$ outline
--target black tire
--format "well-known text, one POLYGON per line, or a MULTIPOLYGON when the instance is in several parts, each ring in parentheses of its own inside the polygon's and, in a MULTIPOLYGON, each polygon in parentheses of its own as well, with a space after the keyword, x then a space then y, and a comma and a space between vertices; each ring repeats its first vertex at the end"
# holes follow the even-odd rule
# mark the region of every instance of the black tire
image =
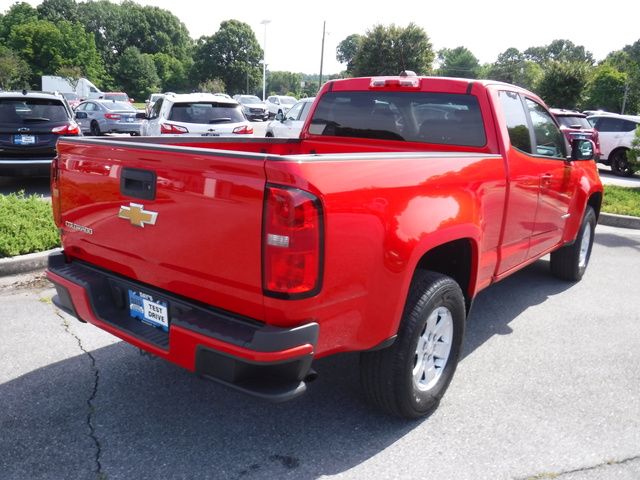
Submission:
POLYGON ((559 279, 575 282, 581 280, 587 268, 590 257, 594 239, 594 235, 596 223, 596 216, 592 207, 587 206, 579 232, 575 240, 571 245, 567 245, 551 253, 550 260, 551 273, 559 279), (583 246, 587 251, 581 256, 583 246), (587 231, 589 236, 586 239, 587 231))
POLYGON ((272 138, 275 136, 270 132, 266 132, 265 137, 268 138, 272 138))
POLYGON ((418 418, 428 414, 436 409, 454 374, 459 358, 465 326, 465 303, 463 294, 457 283, 450 277, 432 271, 418 271, 414 277, 396 339, 393 345, 382 350, 360 353, 360 379, 364 394, 368 402, 390 414, 406 418, 418 418), (437 315, 436 326, 441 321, 439 313, 444 310, 449 310, 452 328, 449 353, 445 363, 438 369, 439 373, 433 385, 420 388, 414 378, 414 369, 417 365, 418 357, 418 342, 426 331, 428 318, 433 315, 437 315))
POLYGON ((611 154, 610 159, 610 165, 613 173, 620 176, 628 177, 634 174, 634 171, 630 167, 628 160, 626 156, 627 150, 625 149, 618 149, 611 154))
POLYGON ((98 136, 102 135, 98 122, 94 121, 90 123, 90 132, 92 136, 98 136))

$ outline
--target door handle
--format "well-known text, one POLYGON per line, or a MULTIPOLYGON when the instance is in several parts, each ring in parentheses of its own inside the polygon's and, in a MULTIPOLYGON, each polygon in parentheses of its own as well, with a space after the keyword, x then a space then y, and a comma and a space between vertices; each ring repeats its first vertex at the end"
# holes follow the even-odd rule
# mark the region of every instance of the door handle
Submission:
POLYGON ((541 177, 541 185, 546 186, 547 186, 552 183, 551 182, 553 177, 553 175, 548 173, 547 174, 543 174, 541 177))

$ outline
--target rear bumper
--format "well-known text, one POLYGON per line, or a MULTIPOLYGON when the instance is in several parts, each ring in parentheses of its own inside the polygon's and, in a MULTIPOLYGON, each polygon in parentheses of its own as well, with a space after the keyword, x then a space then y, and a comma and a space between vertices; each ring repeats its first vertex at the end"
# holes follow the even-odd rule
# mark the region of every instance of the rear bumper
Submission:
POLYGON ((273 401, 284 401, 301 395, 306 389, 305 379, 309 373, 319 330, 318 324, 312 322, 290 329, 270 326, 209 307, 105 271, 81 261, 66 262, 64 254, 58 251, 50 256, 47 276, 55 285, 57 293, 52 302, 59 308, 82 321, 91 323, 140 348, 201 375, 249 394, 273 401), (169 303, 170 324, 168 333, 143 323, 129 316, 128 289, 144 292, 169 303))
POLYGON ((55 156, 55 153, 48 157, 39 157, 9 158, 2 158, 0 155, 0 175, 21 176, 49 176, 52 161, 55 156))

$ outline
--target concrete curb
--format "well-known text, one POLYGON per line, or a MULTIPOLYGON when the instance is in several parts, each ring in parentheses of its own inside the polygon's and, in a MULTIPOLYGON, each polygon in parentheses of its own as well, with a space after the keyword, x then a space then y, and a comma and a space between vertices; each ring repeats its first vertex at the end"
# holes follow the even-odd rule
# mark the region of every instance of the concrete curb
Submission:
POLYGON ((599 217, 598 224, 622 228, 636 229, 640 229, 640 217, 631 216, 614 214, 601 212, 599 217))
POLYGON ((44 269, 47 265, 47 261, 49 254, 61 250, 58 248, 51 250, 13 257, 4 258, 0 258, 0 277, 5 276, 31 272, 35 270, 44 269))

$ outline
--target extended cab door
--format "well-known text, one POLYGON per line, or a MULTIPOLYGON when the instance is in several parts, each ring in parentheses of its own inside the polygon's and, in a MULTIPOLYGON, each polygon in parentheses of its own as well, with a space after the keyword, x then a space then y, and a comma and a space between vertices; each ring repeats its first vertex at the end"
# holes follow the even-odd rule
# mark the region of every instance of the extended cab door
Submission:
POLYGON ((499 277, 559 242, 562 235, 571 197, 573 166, 566 161, 564 137, 548 113, 542 106, 514 91, 500 90, 493 96, 500 110, 497 114, 504 117, 501 123, 507 129, 501 133, 505 141, 505 154, 508 166, 509 195, 506 210, 502 244, 500 248, 500 262, 496 272, 499 277))
POLYGON ((567 221, 572 197, 577 187, 577 181, 575 177, 578 173, 572 162, 567 160, 567 156, 565 139, 550 113, 541 105, 534 100, 526 97, 524 100, 531 124, 533 150, 536 166, 536 171, 540 173, 538 205, 528 255, 529 259, 540 255, 560 242, 567 221))

